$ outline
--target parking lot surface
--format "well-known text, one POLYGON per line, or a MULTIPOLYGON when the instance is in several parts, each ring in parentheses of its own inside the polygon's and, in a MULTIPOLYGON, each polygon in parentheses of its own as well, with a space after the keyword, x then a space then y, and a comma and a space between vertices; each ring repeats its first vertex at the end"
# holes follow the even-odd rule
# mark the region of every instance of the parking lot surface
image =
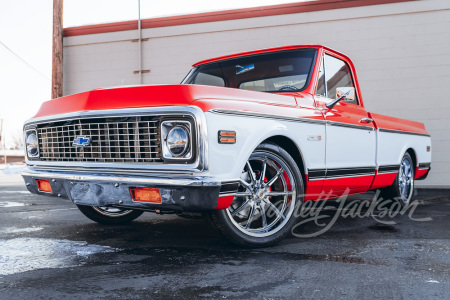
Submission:
MULTIPOLYGON (((416 198, 419 204, 412 217, 406 214, 389 219, 395 223, 379 223, 376 211, 365 217, 339 217, 331 228, 320 235, 308 238, 290 237, 274 247, 259 249, 245 249, 231 244, 202 218, 187 219, 172 215, 160 215, 146 213, 127 226, 106 226, 97 224, 84 217, 70 201, 57 198, 29 194, 24 185, 0 185, 0 299, 94 299, 141 298, 152 299, 197 298, 293 299, 304 298, 327 299, 339 298, 414 299, 450 299, 450 192, 443 191, 432 193, 419 192, 416 198)), ((311 222, 296 231, 302 235, 317 231, 311 222)), ((373 197, 367 194, 351 197, 355 200, 373 197)), ((332 217, 333 207, 325 208, 332 217)))

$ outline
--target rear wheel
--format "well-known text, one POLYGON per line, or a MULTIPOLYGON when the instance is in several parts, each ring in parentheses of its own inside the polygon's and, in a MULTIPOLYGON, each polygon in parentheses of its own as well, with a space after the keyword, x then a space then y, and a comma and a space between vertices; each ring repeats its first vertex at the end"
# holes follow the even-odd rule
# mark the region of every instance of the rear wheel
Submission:
POLYGON ((259 247, 270 246, 280 241, 289 234, 296 222, 295 211, 296 205, 303 200, 303 183, 301 174, 293 158, 281 147, 271 144, 262 144, 256 148, 248 160, 241 174, 239 190, 229 208, 210 213, 210 218, 220 231, 232 241, 241 245, 259 247))
POLYGON ((119 208, 111 207, 103 207, 91 206, 77 205, 78 209, 87 217, 92 220, 99 223, 107 225, 119 225, 128 223, 139 217, 144 211, 139 211, 119 208))
POLYGON ((405 153, 402 159, 397 176, 394 182, 391 186, 381 189, 381 192, 380 196, 384 199, 397 200, 402 206, 409 204, 413 196, 414 186, 414 165, 411 157, 409 153, 405 153))

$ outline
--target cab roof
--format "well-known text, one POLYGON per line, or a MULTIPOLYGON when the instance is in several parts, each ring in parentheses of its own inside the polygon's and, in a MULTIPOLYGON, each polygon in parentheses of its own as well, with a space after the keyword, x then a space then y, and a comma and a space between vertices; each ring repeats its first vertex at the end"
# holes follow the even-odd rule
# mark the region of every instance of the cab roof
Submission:
POLYGON ((214 62, 226 60, 244 56, 256 55, 258 54, 274 52, 281 51, 299 49, 307 48, 320 49, 325 49, 329 51, 337 54, 341 56, 346 57, 344 54, 322 45, 290 45, 292 46, 287 46, 263 49, 244 52, 227 55, 204 60, 198 62, 194 64, 193 63, 193 67, 197 67, 197 66, 214 62))

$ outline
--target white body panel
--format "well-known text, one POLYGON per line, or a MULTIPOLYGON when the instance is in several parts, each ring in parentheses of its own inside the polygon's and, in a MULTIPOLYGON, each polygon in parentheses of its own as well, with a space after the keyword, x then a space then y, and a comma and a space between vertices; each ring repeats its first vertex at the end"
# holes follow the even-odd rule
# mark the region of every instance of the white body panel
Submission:
POLYGON ((411 148, 417 156, 417 163, 431 163, 431 152, 427 152, 427 146, 431 146, 431 138, 425 135, 385 132, 377 130, 371 130, 351 128, 332 125, 325 125, 326 122, 314 124, 283 120, 267 117, 258 117, 222 114, 206 111, 205 116, 207 125, 208 141, 208 155, 209 167, 206 175, 222 180, 233 180, 238 179, 248 158, 257 146, 265 140, 274 136, 284 136, 296 144, 304 164, 304 172, 308 174, 308 169, 339 169, 365 167, 372 167, 377 170, 379 166, 399 165, 405 152, 411 148), (218 144, 218 133, 221 130, 235 131, 237 135, 237 144, 218 144), (321 140, 311 140, 312 136, 321 136, 321 140))
POLYGON ((422 163, 431 163, 431 151, 427 153, 427 146, 431 146, 431 138, 428 136, 408 134, 403 134, 388 132, 378 131, 377 130, 378 140, 377 166, 384 165, 391 165, 400 164, 402 158, 405 152, 410 148, 414 150, 417 160, 417 164, 422 163))
POLYGON ((375 166, 376 152, 376 132, 363 129, 348 128, 337 126, 333 126, 327 125, 326 148, 326 165, 328 169, 362 167, 375 166))
POLYGON ((208 175, 221 178, 226 180, 239 178, 246 162, 248 158, 255 148, 266 139, 275 136, 283 136, 292 140, 298 147, 304 160, 305 169, 325 169, 325 123, 319 124, 311 124, 299 122, 278 120, 274 119, 240 116, 226 115, 207 112, 206 117, 208 137, 209 169, 208 175), (237 140, 236 144, 218 144, 218 130, 230 130, 237 132, 237 140), (308 141, 308 135, 322 136, 321 141, 308 141))

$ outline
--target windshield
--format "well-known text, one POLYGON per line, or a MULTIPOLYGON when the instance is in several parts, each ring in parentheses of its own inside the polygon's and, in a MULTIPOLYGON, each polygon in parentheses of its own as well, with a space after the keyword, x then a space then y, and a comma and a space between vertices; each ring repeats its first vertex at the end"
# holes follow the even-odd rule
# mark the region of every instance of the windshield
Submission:
POLYGON ((234 88, 257 91, 268 92, 284 92, 301 91, 307 87, 313 66, 314 58, 316 53, 316 49, 299 49, 301 50, 286 51, 242 57, 201 65, 193 70, 182 83, 185 84, 195 84, 234 88))

